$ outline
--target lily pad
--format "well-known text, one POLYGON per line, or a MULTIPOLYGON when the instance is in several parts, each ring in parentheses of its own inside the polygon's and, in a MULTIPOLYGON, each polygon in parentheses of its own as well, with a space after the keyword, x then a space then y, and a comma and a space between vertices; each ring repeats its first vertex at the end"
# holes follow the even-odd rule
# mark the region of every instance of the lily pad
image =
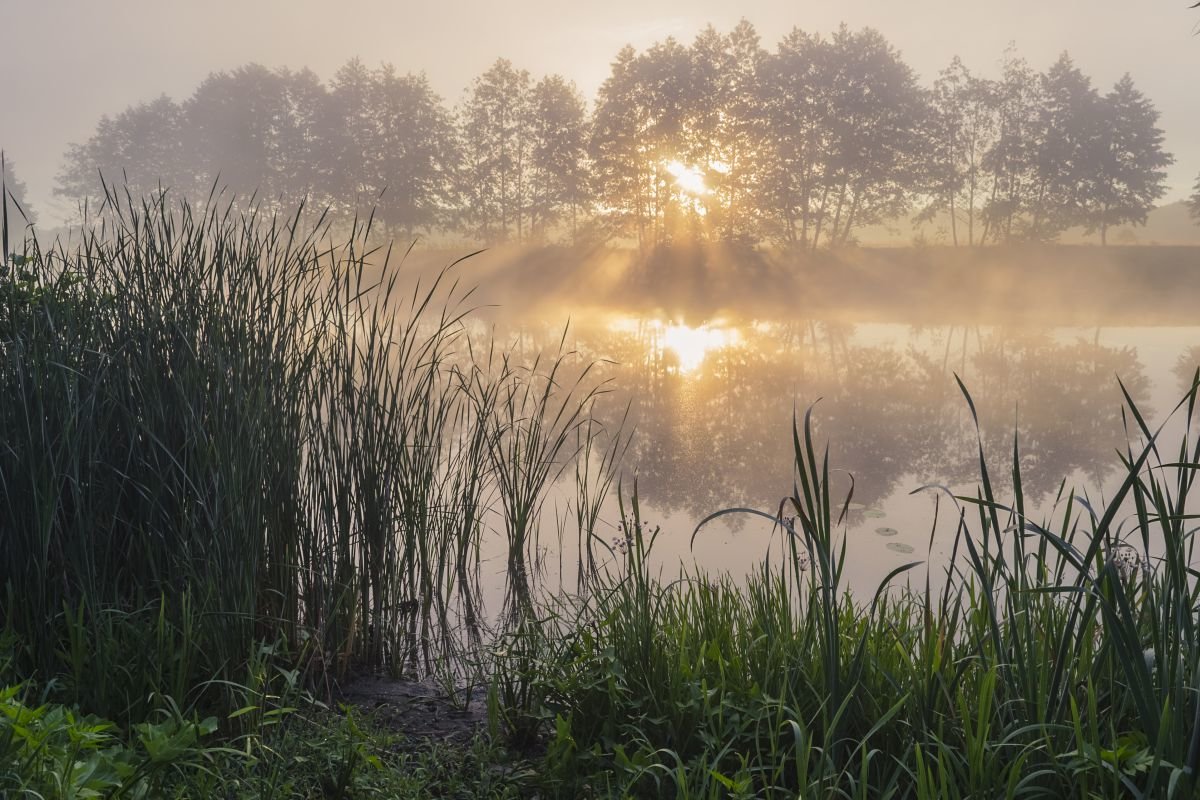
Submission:
POLYGON ((880 527, 875 529, 875 533, 880 536, 889 537, 896 536, 898 533, 897 529, 890 527, 880 527))
POLYGON ((867 518, 878 519, 886 516, 885 512, 879 509, 869 508, 863 512, 864 517, 867 518))
POLYGON ((914 548, 907 544, 899 542, 891 542, 886 545, 887 549, 896 552, 904 554, 910 554, 914 552, 914 548))

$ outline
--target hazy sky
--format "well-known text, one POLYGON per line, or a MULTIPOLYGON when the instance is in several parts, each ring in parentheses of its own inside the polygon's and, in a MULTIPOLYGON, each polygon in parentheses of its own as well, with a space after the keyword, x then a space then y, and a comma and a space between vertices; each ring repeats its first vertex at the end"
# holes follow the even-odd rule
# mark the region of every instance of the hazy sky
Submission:
POLYGON ((727 32, 742 16, 754 23, 768 48, 793 27, 826 33, 844 21, 852 27, 875 26, 898 48, 926 85, 958 53, 973 71, 993 75, 1005 46, 1012 41, 1036 69, 1044 69, 1065 49, 1104 92, 1127 70, 1160 111, 1168 150, 1175 154, 1167 201, 1185 197, 1200 170, 1200 36, 1194 35, 1200 12, 1186 9, 1191 0, 811 0, 587 0, 575 3, 558 0, 400 0, 0 0, 0 54, 0 144, 13 158, 45 225, 59 221, 49 198, 67 144, 85 140, 102 114, 112 114, 164 92, 178 100, 186 98, 207 73, 256 61, 271 67, 310 67, 324 79, 355 54, 372 67, 386 60, 402 71, 425 71, 436 89, 453 104, 470 81, 499 56, 534 73, 562 72, 591 99, 619 48, 629 42, 640 49, 670 34, 687 43, 708 21, 727 32))

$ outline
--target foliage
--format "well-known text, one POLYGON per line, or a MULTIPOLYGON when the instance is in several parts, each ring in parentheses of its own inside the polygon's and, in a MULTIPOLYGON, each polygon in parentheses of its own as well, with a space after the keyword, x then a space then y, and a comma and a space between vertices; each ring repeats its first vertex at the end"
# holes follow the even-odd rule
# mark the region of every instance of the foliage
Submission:
POLYGON ((283 212, 308 198, 346 222, 373 209, 379 223, 402 235, 453 231, 483 243, 577 240, 588 230, 637 243, 644 252, 675 241, 775 242, 801 249, 851 244, 858 228, 897 219, 916 208, 918 222, 949 222, 949 240, 969 245, 1052 240, 1070 226, 1098 233, 1103 244, 1112 225, 1141 223, 1163 193, 1167 155, 1154 107, 1125 76, 1103 97, 1066 53, 1041 74, 1009 49, 994 80, 971 72, 958 58, 926 89, 898 51, 876 30, 841 27, 827 36, 794 28, 768 53, 751 23, 743 20, 725 34, 708 25, 690 44, 667 38, 639 52, 628 45, 617 53, 590 112, 576 88, 559 75, 536 76, 501 58, 470 84, 457 108, 449 110, 422 73, 401 75, 388 63, 373 70, 353 58, 325 84, 310 71, 269 70, 257 63, 210 75, 181 103, 164 96, 101 119, 90 139, 69 149, 55 192, 93 207, 104 200, 96 175, 123 176, 135 198, 167 188, 189 195, 223 188, 237 195, 257 194, 262 207, 283 212))
POLYGON ((32 708, 23 701, 21 686, 11 686, 0 691, 0 795, 38 797, 50 800, 97 797, 121 797, 140 798, 164 796, 166 786, 181 783, 185 785, 208 769, 219 750, 199 744, 217 729, 215 718, 199 720, 185 718, 177 712, 163 714, 160 721, 135 725, 131 744, 122 741, 114 724, 89 715, 80 716, 63 706, 46 704, 32 708))

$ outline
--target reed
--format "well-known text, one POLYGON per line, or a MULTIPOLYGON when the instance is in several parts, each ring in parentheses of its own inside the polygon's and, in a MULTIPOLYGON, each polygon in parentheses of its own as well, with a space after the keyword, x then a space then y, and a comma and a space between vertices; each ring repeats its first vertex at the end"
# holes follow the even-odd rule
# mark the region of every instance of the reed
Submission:
MULTIPOLYGON (((506 720, 539 719, 549 747, 547 785, 560 795, 715 797, 1193 797, 1196 790, 1200 665, 1195 621, 1200 602, 1190 495, 1200 456, 1196 436, 1196 382, 1174 413, 1181 437, 1169 449, 1126 394, 1129 447, 1122 457, 1126 477, 1104 505, 1062 488, 1049 519, 1033 519, 1025 503, 1019 466, 1012 467, 1012 495, 1001 500, 980 447, 978 491, 958 497, 939 486, 938 514, 952 510, 953 555, 936 590, 930 577, 891 587, 914 563, 897 568, 872 595, 858 599, 842 584, 847 551, 839 519, 853 492, 835 501, 828 458, 814 443, 811 412, 795 425, 796 491, 775 513, 740 509, 775 519, 789 555, 782 564, 765 564, 745 585, 697 573, 666 584, 651 575, 640 543, 646 535, 633 504, 632 540, 620 569, 601 572, 586 601, 563 606, 524 636, 521 662, 503 664, 497 682, 520 683, 524 717, 508 708, 506 720)), ((1012 464, 1019 465, 1019 442, 1013 441, 1012 464)))
POLYGON ((488 507, 503 505, 513 554, 534 534, 545 486, 572 462, 574 433, 596 393, 584 374, 560 388, 561 358, 547 370, 510 367, 510 354, 471 344, 463 326, 471 295, 455 281, 456 264, 425 280, 408 278, 389 249, 375 247, 370 217, 340 233, 305 207, 284 219, 212 194, 203 204, 176 203, 165 193, 139 200, 107 185, 105 201, 75 245, 44 249, 27 236, 19 272, 5 277, 0 342, 0 524, 0 625, 19 640, 17 674, 59 683, 64 698, 117 721, 144 718, 147 696, 173 696, 182 703, 235 708, 255 652, 266 642, 285 668, 298 667, 314 686, 327 686, 354 667, 400 673, 433 670, 451 653, 463 622, 479 626, 476 559, 488 507), (506 366, 497 373, 478 363, 485 352, 506 366))

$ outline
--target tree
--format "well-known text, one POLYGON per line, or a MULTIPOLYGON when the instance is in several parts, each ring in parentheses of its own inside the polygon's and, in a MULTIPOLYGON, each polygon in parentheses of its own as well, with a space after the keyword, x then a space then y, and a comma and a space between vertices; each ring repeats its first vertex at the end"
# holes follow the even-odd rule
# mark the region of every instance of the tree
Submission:
POLYGON ((370 71, 358 58, 354 58, 338 69, 330 83, 329 111, 323 135, 329 154, 328 158, 332 169, 327 185, 331 208, 344 216, 350 216, 373 206, 383 188, 378 182, 371 167, 372 154, 376 147, 376 124, 369 107, 373 88, 373 79, 370 71))
POLYGON ((774 200, 776 216, 783 219, 785 240, 815 249, 822 240, 834 247, 849 242, 854 228, 897 216, 909 206, 921 177, 918 156, 931 112, 926 95, 917 84, 914 73, 881 35, 870 28, 855 33, 843 26, 828 41, 795 30, 781 45, 771 70, 772 117, 775 152, 765 195, 774 200))
POLYGON ((282 92, 282 115, 278 128, 274 133, 277 143, 273 150, 273 161, 271 169, 280 201, 285 209, 289 209, 308 199, 323 207, 332 201, 328 191, 334 171, 330 156, 332 140, 331 127, 334 123, 328 90, 314 73, 307 68, 296 72, 282 69, 277 72, 282 92))
POLYGON ((588 122, 585 102, 575 86, 557 74, 543 78, 533 87, 530 97, 529 122, 530 162, 528 189, 529 234, 536 239, 545 239, 550 229, 564 219, 569 223, 572 240, 577 235, 579 213, 589 205, 591 190, 587 159, 588 122))
POLYGON ((629 46, 621 50, 610 76, 601 87, 595 112, 591 148, 596 169, 599 207, 611 234, 635 237, 641 249, 668 243, 679 234, 698 235, 704 213, 702 172, 692 159, 702 148, 697 109, 713 99, 699 91, 692 51, 670 37, 638 55, 629 46))
POLYGON ((695 186, 688 188, 679 183, 682 175, 695 173, 695 166, 689 163, 689 127, 694 116, 697 99, 693 81, 693 65, 690 51, 671 36, 641 54, 635 62, 636 89, 640 102, 639 114, 641 140, 640 147, 648 163, 649 182, 648 203, 644 210, 648 217, 648 243, 652 245, 668 244, 680 233, 695 234, 700 208, 695 186))
POLYGON ((456 203, 454 187, 459 158, 456 135, 452 118, 439 96, 433 92, 425 75, 398 75, 391 65, 386 64, 373 75, 368 99, 372 136, 365 148, 371 183, 381 191, 377 204, 377 217, 387 225, 410 236, 417 230, 428 230, 448 220, 456 203))
POLYGON ((530 77, 528 72, 516 69, 507 59, 498 59, 489 70, 475 80, 459 110, 460 127, 464 160, 462 195, 465 199, 464 215, 471 230, 484 241, 522 241, 526 234, 529 167, 529 101, 530 77))
POLYGON ((1067 53, 1063 53, 1041 79, 1041 102, 1036 116, 1034 170, 1034 182, 1028 198, 1028 238, 1037 241, 1051 240, 1068 227, 1086 223, 1084 200, 1087 185, 1092 181, 1101 142, 1101 105, 1099 96, 1089 80, 1074 64, 1067 53))
POLYGON ((722 35, 709 25, 691 45, 692 80, 689 88, 686 159, 691 169, 701 177, 706 191, 697 198, 703 211, 704 221, 701 232, 710 237, 727 241, 752 239, 758 235, 759 221, 753 198, 761 178, 766 125, 759 110, 761 73, 766 56, 754 27, 744 19, 727 35, 722 35))
POLYGON ((762 181, 759 186, 757 201, 768 221, 768 230, 778 241, 805 249, 810 246, 814 207, 820 195, 816 190, 818 179, 827 161, 827 128, 833 112, 827 90, 832 81, 826 75, 831 61, 828 46, 821 38, 795 28, 778 44, 777 51, 764 61, 759 102, 769 123, 770 136, 767 141, 762 181))
POLYGON ((952 243, 957 247, 962 240, 970 247, 980 242, 982 203, 989 194, 990 176, 984 168, 984 154, 995 144, 998 125, 998 90, 993 82, 973 76, 957 55, 935 82, 932 93, 933 112, 930 118, 927 157, 924 162, 925 180, 929 188, 931 201, 918 216, 918 221, 929 221, 941 212, 948 213, 952 243), (965 228, 960 236, 960 225, 965 228))
POLYGON ((1192 217, 1200 224, 1200 176, 1198 175, 1194 188, 1193 194, 1189 197, 1188 202, 1189 210, 1192 217))
POLYGON ((919 166, 922 137, 930 111, 926 94, 918 86, 914 72, 880 33, 868 28, 853 34, 844 27, 832 38, 842 81, 835 84, 834 157, 842 179, 833 207, 828 236, 831 245, 847 244, 855 226, 873 224, 898 216, 908 209, 920 178, 919 166))
POLYGON ((240 196, 257 195, 263 202, 283 204, 285 195, 291 194, 284 182, 286 171, 284 164, 289 155, 280 148, 290 123, 291 106, 284 77, 258 64, 249 64, 229 72, 210 73, 184 105, 184 138, 186 149, 203 186, 219 180, 223 187, 240 196))
POLYGON ((1022 215, 1035 182, 1035 164, 1038 136, 1037 114, 1041 101, 1041 85, 1037 74, 1010 47, 1005 53, 1001 80, 995 85, 996 119, 996 137, 991 147, 985 152, 982 166, 990 176, 990 193, 983 206, 984 228, 980 242, 986 242, 990 237, 993 242, 1009 241, 1020 237, 1022 215))
POLYGON ((1100 109, 1100 122, 1095 162, 1087 166, 1087 171, 1093 176, 1084 200, 1087 232, 1099 231, 1102 245, 1107 243, 1107 228, 1122 224, 1144 225, 1149 211, 1165 192, 1166 167, 1173 163, 1174 158, 1163 150, 1163 131, 1157 127, 1158 112, 1135 86, 1127 73, 1103 99, 1100 109))
POLYGON ((115 117, 102 117, 94 133, 85 143, 71 145, 65 157, 65 163, 58 176, 54 193, 82 203, 97 204, 104 199, 99 176, 110 182, 121 182, 134 197, 146 197, 154 194, 161 188, 188 194, 196 188, 195 160, 185 149, 183 135, 183 111, 165 94, 153 101, 130 107, 115 117))
POLYGON ((609 236, 633 236, 644 249, 648 241, 647 220, 654 172, 649 161, 648 121, 637 73, 637 53, 627 44, 619 52, 611 67, 611 72, 599 89, 593 118, 592 131, 589 147, 600 214, 609 236))

